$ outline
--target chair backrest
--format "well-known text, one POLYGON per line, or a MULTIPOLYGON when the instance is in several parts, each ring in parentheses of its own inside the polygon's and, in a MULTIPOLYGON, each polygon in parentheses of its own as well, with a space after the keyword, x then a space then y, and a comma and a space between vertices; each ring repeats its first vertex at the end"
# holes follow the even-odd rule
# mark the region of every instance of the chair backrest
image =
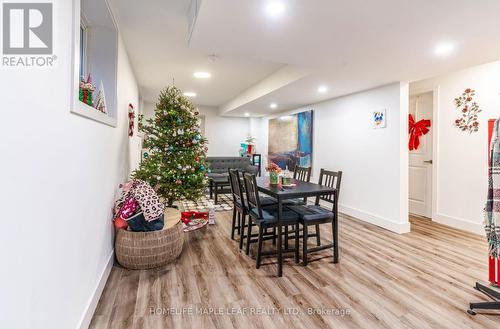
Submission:
POLYGON ((335 194, 323 195, 316 198, 316 205, 319 205, 319 201, 322 200, 333 204, 334 210, 335 211, 338 205, 338 201, 340 190, 342 174, 342 171, 334 172, 336 171, 329 171, 322 168, 320 171, 320 175, 318 184, 321 185, 337 189, 335 194))
POLYGON ((310 182, 311 174, 311 167, 302 167, 296 166, 295 169, 293 177, 294 179, 306 182, 310 182))
POLYGON ((228 169, 229 175, 229 179, 232 193, 233 197, 233 202, 235 203, 235 207, 237 202, 241 204, 244 209, 246 207, 244 198, 243 197, 243 191, 240 179, 240 175, 238 170, 232 169, 228 169))
POLYGON ((256 177, 254 174, 244 173, 244 181, 247 198, 248 207, 250 214, 252 210, 258 214, 259 218, 263 218, 262 210, 260 202, 259 194, 257 186, 256 177))

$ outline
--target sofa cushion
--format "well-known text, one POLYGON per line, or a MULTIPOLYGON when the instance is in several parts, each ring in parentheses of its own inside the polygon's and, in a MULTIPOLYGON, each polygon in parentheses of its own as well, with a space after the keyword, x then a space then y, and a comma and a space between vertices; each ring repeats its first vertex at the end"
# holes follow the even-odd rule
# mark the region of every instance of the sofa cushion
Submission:
POLYGON ((222 178, 220 179, 224 178, 228 178, 229 176, 230 175, 226 172, 227 173, 217 173, 211 172, 207 174, 209 178, 217 179, 222 178))
POLYGON ((257 172, 256 167, 252 166, 251 162, 249 157, 207 157, 206 161, 208 165, 209 173, 212 174, 220 174, 224 173, 227 174, 229 169, 236 169, 240 171, 253 173, 255 174, 257 172))

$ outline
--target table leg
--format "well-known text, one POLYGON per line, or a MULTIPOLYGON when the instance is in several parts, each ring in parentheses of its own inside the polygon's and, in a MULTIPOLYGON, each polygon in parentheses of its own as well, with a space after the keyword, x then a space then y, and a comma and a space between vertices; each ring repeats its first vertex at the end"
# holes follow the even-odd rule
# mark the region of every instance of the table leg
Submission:
POLYGON ((277 248, 278 268, 278 277, 282 277, 283 268, 282 249, 282 227, 281 223, 282 213, 282 203, 281 198, 278 198, 278 225, 277 223, 278 229, 278 235, 277 248))
POLYGON ((215 188, 215 193, 214 200, 214 204, 217 205, 218 201, 218 186, 216 183, 215 188))

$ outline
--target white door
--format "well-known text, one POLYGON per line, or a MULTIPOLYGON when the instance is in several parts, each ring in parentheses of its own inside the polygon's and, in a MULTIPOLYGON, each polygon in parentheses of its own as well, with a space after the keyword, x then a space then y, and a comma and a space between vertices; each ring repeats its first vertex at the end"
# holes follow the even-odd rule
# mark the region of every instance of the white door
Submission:
POLYGON ((431 124, 430 131, 425 135, 420 138, 420 144, 417 150, 409 151, 409 209, 410 213, 431 218, 432 216, 432 133, 434 129, 432 120, 433 114, 433 92, 410 96, 410 102, 409 113, 412 114, 416 122, 423 119, 431 120, 431 124))

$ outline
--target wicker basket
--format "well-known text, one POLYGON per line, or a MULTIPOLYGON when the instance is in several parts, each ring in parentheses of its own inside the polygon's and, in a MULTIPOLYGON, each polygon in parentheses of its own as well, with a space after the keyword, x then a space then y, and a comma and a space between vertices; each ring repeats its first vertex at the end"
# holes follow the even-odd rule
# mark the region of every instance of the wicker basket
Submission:
POLYGON ((115 242, 115 252, 119 264, 128 269, 148 269, 163 266, 175 260, 181 254, 184 240, 184 234, 182 228, 182 223, 180 220, 180 213, 177 209, 171 208, 166 208, 164 215, 165 224, 163 229, 159 231, 147 232, 135 232, 124 230, 118 230, 115 242))

